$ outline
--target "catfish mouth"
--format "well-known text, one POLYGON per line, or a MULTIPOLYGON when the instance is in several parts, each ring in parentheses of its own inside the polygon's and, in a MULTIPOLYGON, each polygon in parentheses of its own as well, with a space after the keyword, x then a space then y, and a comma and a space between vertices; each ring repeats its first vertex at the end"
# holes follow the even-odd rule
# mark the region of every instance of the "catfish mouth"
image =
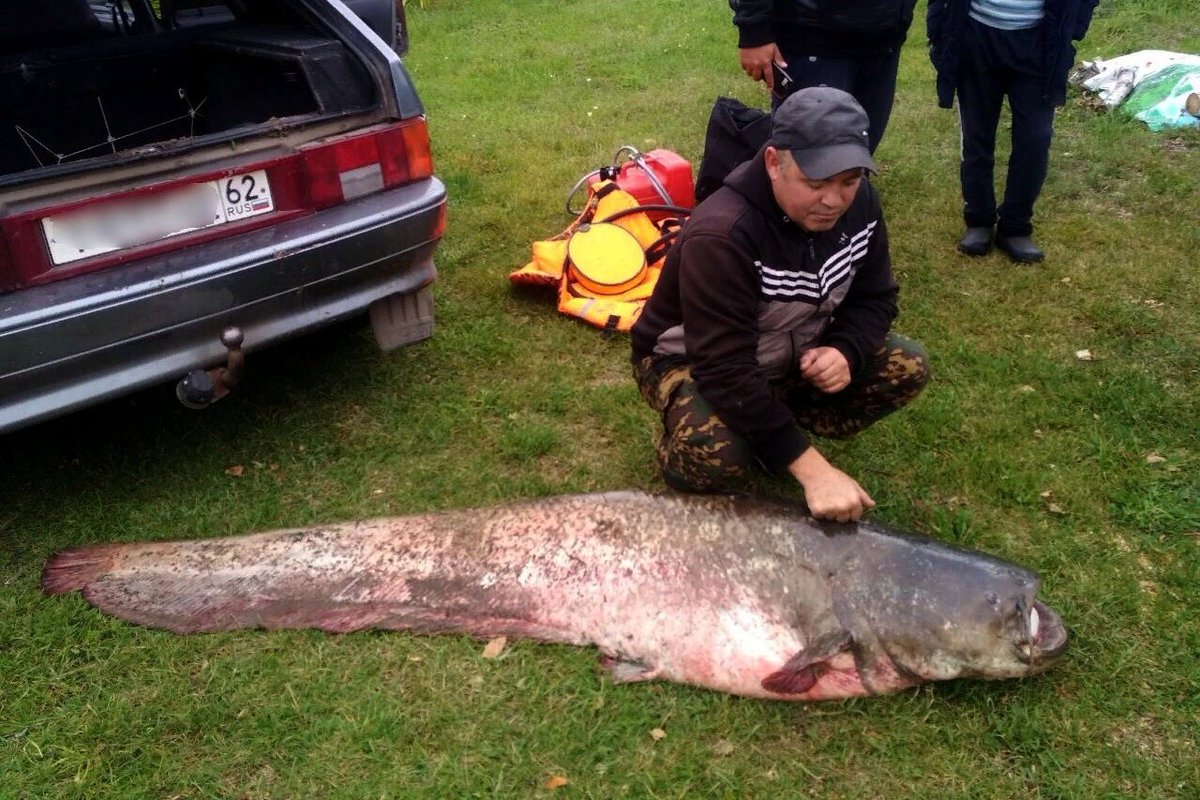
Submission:
POLYGON ((1069 643, 1069 637, 1059 615, 1041 601, 1035 600, 1029 615, 1027 645, 1022 648, 1022 660, 1027 662, 1035 672, 1046 668, 1066 651, 1069 643))

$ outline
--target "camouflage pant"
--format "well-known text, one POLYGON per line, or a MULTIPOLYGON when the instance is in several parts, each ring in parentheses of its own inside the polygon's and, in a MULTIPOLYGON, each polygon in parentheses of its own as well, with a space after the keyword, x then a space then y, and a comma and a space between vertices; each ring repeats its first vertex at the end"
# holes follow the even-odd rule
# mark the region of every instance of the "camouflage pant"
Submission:
MULTIPOLYGON (((689 491, 718 491, 736 488, 739 481, 757 461, 749 442, 726 426, 699 393, 688 366, 668 367, 661 376, 652 368, 652 359, 647 357, 633 367, 641 395, 651 407, 663 415, 664 431, 655 451, 666 483, 674 488, 689 491)), ((845 389, 833 394, 824 393, 796 376, 770 385, 776 396, 791 409, 799 426, 821 437, 840 438, 851 436, 914 399, 929 380, 928 357, 920 343, 891 333, 882 347, 845 389)))

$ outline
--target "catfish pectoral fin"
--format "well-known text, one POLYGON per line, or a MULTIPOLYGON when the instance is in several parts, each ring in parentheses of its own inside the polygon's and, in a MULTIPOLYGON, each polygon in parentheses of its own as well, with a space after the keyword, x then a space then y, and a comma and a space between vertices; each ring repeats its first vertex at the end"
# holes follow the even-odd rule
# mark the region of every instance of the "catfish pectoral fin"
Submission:
POLYGON ((789 661, 787 665, 763 679, 761 683, 763 689, 780 695, 801 694, 814 686, 818 680, 815 668, 811 666, 803 667, 799 669, 788 667, 793 662, 789 661))
POLYGON ((797 653, 778 670, 772 673, 761 681, 762 688, 778 694, 800 694, 811 688, 822 673, 825 662, 837 655, 850 649, 852 642, 852 636, 846 630, 837 630, 823 635, 814 640, 811 646, 797 653))

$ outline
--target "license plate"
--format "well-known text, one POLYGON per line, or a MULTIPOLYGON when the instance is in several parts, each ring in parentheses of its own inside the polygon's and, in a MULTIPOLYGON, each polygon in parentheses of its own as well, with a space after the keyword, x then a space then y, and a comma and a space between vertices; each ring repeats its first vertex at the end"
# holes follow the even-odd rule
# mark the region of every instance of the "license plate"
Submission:
POLYGON ((257 170, 201 183, 196 183, 150 195, 118 200, 44 218, 41 222, 53 264, 59 265, 130 248, 272 212, 275 207, 265 170, 257 170))

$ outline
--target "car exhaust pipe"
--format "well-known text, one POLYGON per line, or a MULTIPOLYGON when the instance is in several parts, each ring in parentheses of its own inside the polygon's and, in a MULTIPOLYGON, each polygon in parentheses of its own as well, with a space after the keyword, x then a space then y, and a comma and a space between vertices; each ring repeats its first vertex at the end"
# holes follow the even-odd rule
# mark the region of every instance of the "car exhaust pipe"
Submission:
POLYGON ((222 331, 220 339, 228 351, 226 365, 207 370, 201 369, 192 370, 176 384, 176 396, 183 406, 196 410, 203 409, 227 395, 240 381, 244 373, 245 361, 241 346, 244 340, 244 333, 236 326, 229 326, 222 331))

